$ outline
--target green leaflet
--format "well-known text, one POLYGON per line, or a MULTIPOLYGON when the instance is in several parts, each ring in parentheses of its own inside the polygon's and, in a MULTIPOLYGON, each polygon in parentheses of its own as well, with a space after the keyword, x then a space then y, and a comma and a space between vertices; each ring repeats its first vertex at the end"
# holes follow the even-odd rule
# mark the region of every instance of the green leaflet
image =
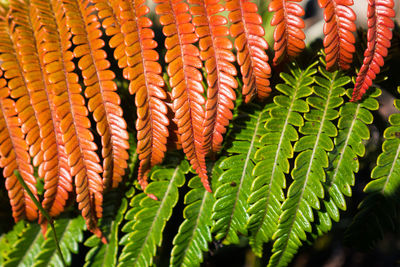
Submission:
POLYGON ((200 179, 197 175, 189 181, 188 186, 193 189, 187 193, 184 201, 186 205, 184 212, 185 221, 180 225, 179 230, 173 241, 174 246, 171 255, 170 266, 199 266, 203 259, 203 252, 208 250, 208 244, 212 239, 210 230, 212 223, 211 219, 212 207, 215 201, 213 195, 205 190, 200 179))
MULTIPOLYGON (((346 210, 346 203, 345 196, 351 197, 351 187, 355 182, 355 178, 354 173, 357 173, 359 167, 358 158, 364 156, 365 152, 365 147, 362 141, 369 140, 370 134, 367 125, 373 123, 373 116, 370 110, 377 110, 379 105, 376 99, 381 93, 379 89, 371 89, 362 101, 356 103, 348 102, 340 108, 340 115, 338 123, 338 135, 335 139, 335 149, 328 153, 329 163, 329 167, 326 172, 327 178, 325 185, 325 191, 327 193, 323 201, 325 207, 318 212, 318 217, 323 218, 317 225, 317 229, 322 233, 331 230, 331 219, 338 222, 340 218, 339 209, 346 210)), ((347 90, 347 95, 350 99, 352 90, 347 90)))
MULTIPOLYGON (((358 212, 346 233, 346 242, 362 248, 369 248, 378 240, 382 237, 385 230, 390 229, 394 229, 394 226, 398 223, 397 218, 398 207, 400 199, 400 134, 400 113, 394 113, 389 118, 390 125, 384 132, 384 136, 385 140, 382 146, 382 152, 377 159, 377 166, 372 170, 371 175, 372 181, 365 186, 364 191, 368 196, 361 202, 358 212)), ((400 99, 396 99, 393 104, 397 110, 400 110, 400 99)), ((400 86, 398 89, 400 93, 400 86)))
POLYGON ((104 244, 97 236, 93 235, 85 241, 85 246, 91 247, 90 251, 86 254, 85 263, 85 267, 91 266, 95 267, 102 266, 116 266, 117 262, 118 248, 118 235, 119 227, 123 219, 123 216, 127 209, 127 199, 123 197, 120 204, 118 200, 122 197, 115 190, 110 192, 105 196, 103 204, 103 217, 100 222, 101 229, 106 238, 107 238, 108 244, 104 244))
POLYGON ((178 188, 184 184, 185 180, 185 175, 189 169, 189 165, 187 161, 183 161, 176 168, 162 169, 158 169, 152 173, 151 178, 153 181, 146 188, 145 193, 141 193, 133 197, 130 204, 131 208, 126 214, 125 218, 129 222, 121 230, 126 233, 119 243, 124 246, 121 254, 119 258, 119 262, 118 266, 148 266, 152 265, 154 255, 155 255, 157 246, 161 246, 162 237, 162 233, 166 223, 172 214, 172 211, 178 200, 179 195, 178 188), (154 194, 158 199, 157 201, 150 198, 145 194, 154 194))
POLYGON ((329 166, 327 151, 332 151, 334 146, 331 138, 337 136, 337 130, 335 126, 331 121, 336 119, 339 115, 336 108, 342 104, 343 100, 341 96, 345 93, 345 89, 341 87, 349 82, 351 78, 345 77, 341 77, 338 72, 330 73, 319 67, 319 71, 324 77, 316 76, 315 79, 316 84, 313 88, 314 94, 306 99, 311 108, 310 112, 304 115, 306 122, 299 130, 304 136, 295 144, 294 150, 299 153, 295 160, 295 166, 291 173, 293 181, 288 190, 286 199, 282 206, 282 213, 279 219, 278 228, 273 237, 275 241, 272 250, 273 254, 271 258, 268 266, 286 266, 292 259, 298 248, 307 237, 305 232, 311 232, 312 228, 311 224, 314 220, 313 209, 320 210, 320 203, 319 199, 324 197, 324 189, 321 182, 325 182, 325 173, 324 169, 329 166))
POLYGON ((28 227, 24 221, 19 221, 18 223, 14 225, 13 229, 0 237, 0 266, 3 266, 4 262, 7 261, 7 256, 13 249, 15 244, 21 236, 21 235, 24 230, 24 229, 28 227))
POLYGON ((35 223, 32 224, 27 224, 26 228, 20 229, 22 230, 18 235, 18 239, 13 242, 13 247, 7 255, 7 259, 4 263, 3 267, 20 267, 24 266, 29 267, 33 266, 34 260, 36 255, 40 252, 42 243, 45 242, 39 225, 35 223))
POLYGON ((255 160, 257 163, 253 170, 253 177, 256 177, 252 183, 251 192, 248 201, 250 207, 248 210, 250 217, 248 221, 248 230, 250 231, 249 242, 254 252, 258 257, 262 257, 262 249, 263 243, 268 242, 271 238, 276 229, 281 211, 281 204, 284 200, 283 188, 285 188, 285 174, 289 173, 289 159, 293 157, 293 151, 292 142, 299 140, 296 128, 303 125, 303 118, 301 114, 309 111, 308 103, 301 99, 312 94, 312 90, 310 86, 313 82, 312 76, 316 73, 315 64, 310 65, 305 71, 296 68, 292 70, 292 76, 281 72, 281 77, 286 83, 276 85, 276 89, 280 91, 283 95, 276 96, 273 101, 277 104, 270 111, 270 117, 265 125, 266 132, 262 137, 260 141, 262 146, 257 151, 255 155, 255 160))
POLYGON ((252 171, 254 167, 254 155, 260 145, 259 141, 261 136, 265 134, 265 129, 263 126, 269 115, 268 110, 273 104, 269 104, 263 109, 254 105, 248 106, 246 112, 239 113, 238 118, 233 122, 236 127, 236 131, 232 132, 234 140, 231 146, 227 151, 231 155, 221 162, 219 167, 224 171, 218 179, 219 184, 215 191, 215 195, 216 201, 214 205, 212 218, 214 222, 212 232, 216 234, 216 239, 224 239, 229 243, 239 243, 238 233, 247 234, 246 225, 248 218, 247 210, 248 206, 247 202, 252 182, 252 171))
MULTIPOLYGON (((83 232, 86 228, 86 226, 83 217, 79 216, 75 218, 60 218, 55 221, 54 224, 62 253, 65 260, 68 265, 72 264, 71 263, 71 253, 78 254, 79 245, 83 240, 83 232)), ((46 239, 43 243, 40 248, 40 253, 37 254, 35 258, 35 264, 30 266, 38 267, 41 266, 58 266, 63 267, 62 262, 57 251, 52 232, 50 226, 46 234, 46 239)))

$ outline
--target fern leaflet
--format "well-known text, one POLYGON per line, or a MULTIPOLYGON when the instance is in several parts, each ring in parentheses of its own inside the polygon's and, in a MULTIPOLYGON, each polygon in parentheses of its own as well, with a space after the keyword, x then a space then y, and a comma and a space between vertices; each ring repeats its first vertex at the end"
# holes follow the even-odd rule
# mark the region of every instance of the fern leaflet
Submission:
MULTIPOLYGON (((362 141, 369 140, 370 134, 367 125, 373 123, 373 116, 370 111, 378 109, 379 105, 375 98, 380 95, 380 90, 371 91, 368 97, 357 103, 347 102, 340 110, 340 116, 338 122, 338 135, 335 139, 335 146, 334 150, 328 153, 329 163, 329 167, 326 172, 326 178, 325 189, 326 195, 323 202, 325 208, 318 211, 319 222, 317 222, 317 229, 323 232, 329 231, 331 227, 331 222, 329 218, 337 222, 339 221, 339 209, 346 210, 346 203, 345 196, 352 197, 351 187, 355 182, 355 178, 354 174, 358 171, 359 167, 358 158, 364 156, 365 152, 365 147, 362 141)), ((351 97, 351 93, 349 89, 346 96, 351 97)))
POLYGON ((320 203, 319 198, 324 198, 324 190, 321 183, 325 181, 325 173, 324 168, 328 168, 328 162, 327 151, 331 151, 334 147, 331 137, 337 136, 337 130, 335 126, 331 121, 338 117, 338 111, 335 109, 343 103, 342 95, 346 92, 341 86, 348 83, 348 79, 337 79, 339 72, 329 73, 320 67, 318 71, 326 77, 315 76, 315 81, 317 85, 313 87, 314 95, 307 98, 307 102, 312 108, 309 113, 303 115, 307 122, 298 130, 304 135, 295 145, 294 150, 299 153, 295 161, 295 165, 291 175, 294 181, 289 188, 286 199, 282 206, 282 214, 279 220, 278 228, 273 237, 275 241, 272 250, 273 254, 269 262, 269 266, 285 266, 290 262, 298 248, 301 244, 301 240, 306 240, 306 232, 311 232, 311 222, 315 221, 312 209, 320 210, 320 203))
MULTIPOLYGON (((85 229, 85 222, 83 217, 79 216, 75 218, 61 218, 57 220, 54 224, 62 254, 67 264, 70 265, 72 260, 71 253, 78 254, 79 243, 81 243, 83 239, 83 232, 85 229)), ((40 249, 40 253, 35 257, 35 262, 34 267, 57 266, 63 267, 62 262, 58 253, 56 247, 55 241, 50 228, 46 233, 46 238, 45 242, 41 245, 40 249)))
POLYGON ((296 128, 302 126, 304 122, 302 115, 298 113, 305 113, 309 111, 308 104, 302 99, 312 94, 312 90, 310 86, 313 82, 312 76, 317 72, 312 63, 306 70, 302 71, 296 67, 292 68, 292 75, 282 73, 281 78, 286 82, 282 84, 278 84, 275 88, 283 94, 274 98, 275 105, 270 111, 270 118, 265 125, 266 132, 260 140, 261 146, 256 152, 255 157, 256 165, 253 170, 254 180, 251 189, 251 193, 248 200, 250 206, 248 211, 250 215, 247 228, 250 232, 249 241, 252 248, 256 255, 261 257, 263 243, 269 241, 276 229, 281 211, 281 204, 284 200, 284 195, 282 190, 285 186, 286 182, 285 175, 289 173, 290 168, 288 159, 293 157, 293 151, 292 142, 297 141, 299 137, 296 128))
POLYGON ((126 218, 129 222, 123 227, 122 231, 126 233, 120 242, 124 247, 119 258, 119 267, 126 266, 148 266, 152 265, 154 255, 155 255, 157 246, 161 246, 162 237, 162 233, 166 223, 171 216, 173 207, 176 205, 179 195, 178 188, 184 184, 185 180, 185 174, 189 169, 189 165, 187 161, 183 161, 174 169, 159 169, 153 172, 151 176, 153 182, 146 187, 145 192, 137 195, 131 200, 131 205, 132 209, 127 212, 126 218), (159 201, 153 199, 148 196, 150 194, 155 195, 159 201))
POLYGON ((3 267, 30 267, 34 264, 35 260, 35 256, 40 252, 42 243, 44 242, 44 238, 41 232, 38 224, 29 224, 22 232, 19 239, 13 244, 13 248, 7 256, 8 260, 4 263, 3 267))
POLYGON ((6 233, 1 235, 0 240, 0 245, 1 249, 0 254, 0 266, 4 266, 4 262, 8 261, 8 256, 13 249, 15 244, 21 236, 22 234, 28 226, 24 221, 19 221, 18 223, 14 225, 12 230, 6 233))
MULTIPOLYGON (((389 118, 390 126, 385 130, 383 135, 385 140, 382 146, 382 153, 378 156, 377 165, 372 171, 371 175, 372 181, 367 184, 363 191, 368 195, 360 205, 359 210, 347 232, 347 241, 363 248, 368 248, 375 242, 382 237, 384 229, 389 227, 393 228, 397 221, 395 220, 399 202, 400 180, 400 140, 399 136, 400 128, 400 113, 394 113, 389 118)), ((400 110, 400 99, 396 99, 394 105, 397 110, 400 110)), ((400 93, 400 86, 398 90, 400 93)))
POLYGON ((239 239, 237 233, 246 234, 246 223, 248 219, 248 215, 247 211, 248 207, 247 201, 252 183, 252 176, 251 174, 255 164, 253 160, 256 152, 259 147, 260 138, 265 132, 264 124, 269 116, 268 109, 273 105, 269 104, 263 109, 258 106, 252 105, 247 107, 246 112, 244 110, 233 123, 239 131, 237 133, 232 132, 234 140, 231 147, 226 151, 232 155, 221 162, 219 167, 225 171, 218 178, 219 184, 215 192, 216 201, 214 205, 212 218, 214 222, 212 230, 216 235, 217 239, 225 239, 230 243, 238 243, 239 239))
MULTIPOLYGON (((208 243, 212 241, 211 232, 211 228, 212 222, 211 217, 212 211, 212 207, 215 201, 214 196, 203 188, 200 177, 196 176, 189 181, 188 186, 193 189, 187 194, 186 193, 184 202, 187 205, 184 210, 184 215, 185 221, 180 225, 179 230, 173 241, 174 246, 171 255, 170 266, 199 266, 203 259, 203 251, 208 251, 208 243)), ((215 172, 213 174, 214 177, 215 172)))
POLYGON ((86 254, 84 267, 95 266, 116 266, 118 251, 118 242, 119 238, 118 235, 119 227, 123 219, 123 216, 127 209, 127 202, 126 198, 123 198, 121 204, 117 200, 121 197, 117 192, 111 191, 105 196, 103 204, 103 216, 100 221, 101 229, 107 239, 108 244, 104 244, 101 239, 94 235, 89 238, 85 241, 85 246, 91 247, 90 251, 86 254))

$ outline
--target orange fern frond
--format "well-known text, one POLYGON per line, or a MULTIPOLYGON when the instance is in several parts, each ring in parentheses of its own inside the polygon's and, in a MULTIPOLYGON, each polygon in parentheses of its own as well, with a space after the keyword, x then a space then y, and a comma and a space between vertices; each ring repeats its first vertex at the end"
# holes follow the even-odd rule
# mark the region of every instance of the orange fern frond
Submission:
POLYGON ((366 51, 364 53, 364 57, 363 64, 356 78, 356 82, 351 101, 357 101, 361 99, 364 94, 372 84, 373 81, 379 73, 381 68, 384 64, 384 59, 388 53, 388 49, 391 45, 392 34, 392 30, 394 27, 394 23, 392 19, 395 15, 394 8, 394 0, 368 0, 368 10, 367 14, 368 18, 368 42, 366 51))
POLYGON ((231 36, 236 39, 234 43, 237 51, 237 61, 240 67, 243 81, 242 93, 245 98, 245 102, 248 103, 256 95, 258 99, 263 100, 269 96, 271 89, 269 79, 271 75, 270 65, 268 63, 268 57, 265 51, 269 47, 264 37, 265 32, 262 26, 262 18, 257 12, 258 10, 257 5, 247 0, 231 0, 226 3, 226 9, 231 12, 229 14, 229 19, 232 24, 230 28, 231 36))
POLYGON ((13 21, 6 18, 4 11, 0 19, 0 66, 4 73, 4 77, 8 80, 8 85, 10 89, 10 96, 16 100, 16 106, 18 117, 21 121, 21 129, 26 136, 25 139, 29 146, 29 152, 33 160, 33 164, 38 167, 43 160, 43 152, 41 149, 42 138, 40 136, 38 121, 39 114, 34 109, 32 105, 34 101, 33 95, 35 90, 34 85, 28 81, 32 78, 30 72, 24 71, 26 67, 22 62, 21 55, 17 53, 18 46, 16 44, 15 36, 11 33, 13 29, 13 21), (9 21, 11 25, 8 24, 9 21))
POLYGON ((36 181, 33 175, 33 167, 30 163, 31 159, 28 152, 28 146, 24 139, 24 134, 22 133, 20 123, 16 115, 15 102, 9 97, 10 93, 6 80, 2 78, 3 73, 0 69, 0 168, 3 168, 3 175, 6 180, 6 187, 10 201, 15 222, 24 219, 33 220, 37 219, 38 215, 37 208, 18 180, 14 173, 17 170, 33 194, 37 197, 37 193, 35 185, 36 181))
POLYGON ((205 160, 205 153, 202 147, 203 141, 202 128, 205 112, 203 107, 205 100, 203 96, 202 75, 199 70, 203 66, 199 57, 200 53, 197 47, 193 45, 198 39, 195 33, 195 28, 191 22, 191 16, 188 12, 189 8, 188 4, 183 1, 165 0, 157 0, 156 12, 160 17, 160 22, 163 26, 163 32, 166 37, 165 44, 167 51, 165 56, 165 60, 168 65, 167 71, 170 78, 169 82, 172 88, 172 92, 173 108, 183 149, 186 155, 194 169, 199 175, 205 188, 209 191, 211 191, 207 175, 205 160))
POLYGON ((31 7, 37 15, 34 29, 40 43, 39 48, 45 50, 41 57, 48 80, 49 88, 54 101, 54 106, 60 121, 60 127, 68 159, 68 163, 71 168, 71 174, 74 178, 78 204, 89 230, 101 237, 101 232, 97 227, 97 219, 102 216, 102 197, 103 187, 102 180, 99 174, 103 171, 96 153, 97 147, 93 141, 94 137, 90 130, 91 123, 88 117, 88 111, 85 105, 85 101, 81 93, 82 89, 78 82, 78 77, 74 72, 75 66, 73 62, 74 56, 70 50, 72 33, 67 28, 75 21, 66 19, 65 14, 70 7, 67 3, 54 0, 32 0, 31 7))
POLYGON ((138 173, 138 177, 139 183, 143 190, 147 185, 147 175, 152 166, 156 165, 162 162, 165 153, 168 134, 168 127, 169 121, 167 117, 167 108, 164 102, 167 93, 163 90, 164 82, 161 76, 162 69, 158 61, 160 56, 154 49, 158 46, 154 39, 154 33, 151 28, 152 23, 150 19, 145 17, 150 10, 145 4, 143 0, 128 1, 128 0, 107 2, 96 0, 96 7, 99 11, 99 16, 104 17, 103 26, 112 37, 110 41, 110 46, 115 47, 114 56, 118 61, 119 66, 124 68, 124 77, 130 81, 129 90, 132 95, 136 93, 135 100, 137 108, 137 114, 138 118, 136 123, 137 135, 137 150, 140 162, 138 173), (120 24, 120 32, 118 28, 120 24))
POLYGON ((272 0, 269 5, 269 11, 274 13, 271 23, 272 26, 276 26, 274 33, 274 45, 275 55, 273 61, 274 65, 279 64, 284 59, 288 57, 291 58, 296 57, 305 47, 304 38, 305 40, 305 35, 302 29, 305 27, 303 19, 301 18, 305 13, 302 7, 295 2, 300 2, 303 0, 292 0, 293 2, 286 0, 272 0))
POLYGON ((35 38, 29 14, 29 10, 30 2, 23 0, 11 0, 9 17, 12 21, 13 26, 13 30, 12 34, 17 45, 16 48, 18 54, 24 67, 24 74, 28 81, 28 87, 32 93, 32 105, 35 111, 38 115, 38 120, 40 132, 42 139, 41 147, 44 155, 44 159, 39 168, 39 177, 44 178, 44 184, 45 192, 42 204, 52 217, 59 215, 63 211, 70 192, 72 191, 72 180, 61 136, 58 129, 59 125, 55 122, 58 120, 54 110, 51 106, 51 100, 49 94, 48 84, 46 84, 45 74, 41 67, 35 38))
POLYGON ((219 4, 217 0, 189 0, 189 3, 193 5, 190 10, 191 14, 195 16, 193 19, 193 24, 196 28, 196 33, 199 38, 200 57, 205 63, 205 67, 207 74, 207 81, 208 87, 205 108, 206 109, 203 133, 204 137, 204 148, 207 154, 210 150, 217 152, 221 149, 224 134, 229 123, 232 118, 232 111, 236 97, 234 90, 238 85, 234 77, 237 73, 236 69, 232 63, 235 61, 235 57, 231 51, 233 45, 228 38, 229 30, 226 26, 227 18, 217 14, 225 10, 223 5, 219 4))
POLYGON ((320 7, 324 9, 324 17, 325 21, 324 28, 324 32, 325 36, 324 41, 324 48, 326 56, 326 66, 327 70, 331 70, 337 67, 346 70, 350 68, 355 50, 355 38, 353 34, 356 30, 355 19, 356 21, 356 16, 354 12, 350 7, 354 4, 352 0, 318 0, 320 7))
POLYGON ((101 38, 102 36, 99 19, 95 13, 95 7, 89 4, 89 0, 69 1, 68 8, 65 13, 66 19, 74 22, 67 25, 70 29, 73 35, 72 41, 76 46, 74 50, 74 56, 79 59, 78 65, 82 72, 83 81, 86 87, 85 92, 85 96, 89 99, 88 104, 89 111, 93 112, 93 116, 96 123, 97 132, 101 135, 103 163, 103 183, 105 188, 117 187, 123 176, 127 167, 127 160, 129 156, 126 150, 129 148, 127 126, 125 121, 122 116, 123 114, 120 104, 120 98, 116 91, 117 87, 114 81, 115 75, 109 68, 110 62, 106 59, 107 55, 103 48, 105 44, 101 38))

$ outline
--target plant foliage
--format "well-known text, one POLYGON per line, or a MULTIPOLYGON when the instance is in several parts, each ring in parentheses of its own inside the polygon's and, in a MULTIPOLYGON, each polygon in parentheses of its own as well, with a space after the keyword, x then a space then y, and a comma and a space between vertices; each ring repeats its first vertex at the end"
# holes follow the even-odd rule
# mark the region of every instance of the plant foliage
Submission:
MULTIPOLYGON (((0 4, 0 166, 5 183, 0 193, 9 196, 10 210, 16 224, 6 233, 0 233, 0 266, 55 266, 72 265, 79 260, 85 266, 150 266, 168 264, 174 266, 199 266, 224 247, 248 244, 257 257, 265 256, 266 244, 271 246, 268 266, 287 266, 302 245, 331 230, 347 208, 366 149, 381 90, 375 88, 368 91, 383 65, 391 44, 394 12, 394 0, 368 0, 367 46, 360 71, 354 76, 351 67, 356 45, 353 0, 318 0, 320 7, 324 9, 323 54, 307 51, 313 58, 286 65, 280 64, 299 55, 306 48, 301 0, 273 0, 268 3, 274 28, 274 69, 270 68, 264 29, 258 6, 250 0, 230 0, 225 3, 215 0, 155 0, 155 14, 161 27, 150 16, 150 4, 143 0, 10 0, 0 4)), ((347 232, 347 241, 368 247, 379 239, 388 226, 395 227, 399 204, 400 114, 389 116, 389 127, 384 130, 382 150, 371 173, 372 180, 364 189, 366 196, 347 232)), ((400 112, 400 99, 395 99, 395 109, 400 112)))

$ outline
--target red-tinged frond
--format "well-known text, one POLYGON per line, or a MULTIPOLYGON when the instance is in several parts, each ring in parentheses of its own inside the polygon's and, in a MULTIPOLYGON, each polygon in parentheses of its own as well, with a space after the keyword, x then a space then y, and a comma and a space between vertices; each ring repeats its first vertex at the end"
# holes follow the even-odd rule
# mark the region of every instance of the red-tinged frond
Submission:
POLYGON ((28 82, 32 75, 28 72, 23 72, 30 66, 25 66, 21 59, 21 55, 17 53, 16 49, 18 49, 17 42, 11 33, 13 30, 13 20, 6 18, 5 13, 0 17, 0 66, 4 73, 4 77, 8 80, 8 86, 10 89, 10 96, 16 100, 16 106, 18 117, 21 121, 21 129, 25 135, 25 139, 29 146, 29 152, 33 160, 33 164, 38 167, 43 160, 43 154, 41 147, 42 138, 40 136, 38 121, 39 113, 34 110, 32 105, 35 99, 33 95, 35 90, 34 84, 28 82))
POLYGON ((302 7, 296 3, 293 2, 300 2, 303 0, 292 0, 292 2, 286 0, 272 0, 269 5, 269 11, 274 13, 271 23, 272 26, 276 26, 274 33, 274 47, 275 55, 273 61, 274 65, 278 64, 287 57, 292 58, 297 56, 305 47, 304 41, 305 37, 303 30, 305 26, 303 19, 301 18, 305 13, 302 7))
POLYGON ((105 44, 101 37, 100 23, 94 6, 89 4, 89 0, 69 1, 68 10, 65 14, 67 20, 75 21, 67 26, 73 34, 73 43, 77 46, 74 50, 74 56, 79 59, 78 65, 82 72, 83 81, 86 87, 85 92, 86 99, 89 99, 88 105, 89 111, 93 113, 97 131, 101 137, 103 162, 103 183, 105 188, 116 187, 121 181, 127 167, 127 160, 129 156, 126 150, 129 148, 127 128, 126 122, 123 118, 123 112, 120 106, 120 96, 116 93, 117 87, 114 81, 115 75, 110 69, 110 62, 106 59, 107 55, 103 48, 105 44))
POLYGON ((341 69, 346 70, 350 68, 355 50, 355 38, 353 34, 356 30, 355 20, 356 16, 354 12, 350 7, 354 4, 352 0, 318 0, 320 7, 324 9, 324 17, 325 21, 324 28, 324 32, 325 36, 324 41, 324 48, 326 56, 326 66, 327 70, 332 70, 338 67, 341 69))
POLYGON ((392 19, 395 15, 394 8, 394 0, 368 0, 368 10, 367 14, 368 18, 368 41, 367 48, 364 54, 363 64, 356 78, 356 82, 351 101, 357 101, 361 99, 364 94, 372 84, 372 83, 376 76, 380 72, 380 68, 384 65, 384 59, 388 53, 388 49, 391 45, 392 34, 392 30, 394 26, 394 23, 392 19))
MULTIPOLYGON (((32 98, 32 105, 35 111, 38 115, 38 120, 40 132, 42 139, 41 147, 44 154, 44 159, 39 168, 39 176, 44 179, 44 184, 45 192, 42 204, 52 217, 59 215, 63 211, 70 192, 72 191, 72 180, 61 136, 58 129, 57 118, 54 109, 50 107, 51 103, 48 86, 40 61, 32 24, 29 14, 29 10, 30 2, 25 0, 11 0, 9 17, 12 21, 13 27, 12 37, 16 43, 16 51, 24 66, 24 76, 27 77, 27 84, 30 89, 32 98)), ((31 17, 35 18, 35 13, 31 17)))
POLYGON ((110 41, 110 46, 114 48, 114 57, 119 61, 119 66, 123 68, 124 77, 130 81, 129 90, 132 95, 136 93, 135 100, 137 108, 137 114, 138 118, 136 123, 137 135, 137 150, 140 162, 138 173, 138 179, 140 184, 143 189, 147 186, 147 175, 151 167, 162 162, 165 153, 168 134, 168 127, 169 121, 167 117, 167 108, 164 102, 166 95, 164 88, 164 82, 161 76, 162 69, 158 61, 160 56, 154 49, 158 46, 154 39, 154 33, 151 28, 152 23, 150 19, 145 17, 150 10, 145 4, 145 1, 141 0, 129 1, 130 0, 104 2, 96 0, 96 8, 99 12, 99 16, 103 19, 103 26, 106 30, 106 33, 112 37, 110 41))
POLYGON ((227 22, 227 18, 217 14, 225 10, 223 5, 219 4, 217 0, 189 0, 189 3, 193 5, 190 10, 191 14, 194 15, 193 24, 196 28, 196 33, 199 38, 200 57, 205 63, 205 67, 207 74, 207 82, 208 86, 207 93, 207 98, 205 106, 206 112, 203 126, 204 144, 205 154, 210 151, 217 152, 221 149, 224 134, 229 123, 232 118, 232 111, 236 97, 234 90, 238 86, 234 76, 238 75, 236 69, 232 63, 235 61, 235 57, 231 51, 233 45, 228 38, 229 30, 226 26, 227 22))
POLYGON ((24 219, 33 220, 37 219, 38 215, 37 208, 18 180, 14 173, 17 170, 33 194, 37 197, 37 193, 35 185, 36 183, 33 173, 33 167, 30 163, 31 159, 28 152, 28 146, 24 139, 24 135, 22 132, 15 107, 15 102, 9 96, 10 92, 8 87, 6 87, 6 80, 2 78, 3 74, 0 69, 0 166, 3 170, 3 175, 6 180, 5 184, 9 197, 13 215, 15 222, 24 219))
POLYGON ((78 82, 78 77, 74 72, 75 66, 73 62, 74 56, 70 50, 72 34, 68 30, 74 20, 67 20, 65 15, 71 6, 67 3, 56 0, 51 1, 47 0, 31 0, 31 9, 35 10, 37 15, 35 19, 35 33, 37 40, 41 41, 38 47, 44 50, 40 57, 48 79, 49 89, 54 100, 54 107, 60 122, 61 133, 68 159, 68 163, 71 168, 71 174, 74 178, 78 204, 89 230, 101 237, 101 233, 97 226, 97 219, 102 216, 102 199, 103 185, 100 175, 102 168, 99 163, 100 160, 96 153, 97 147, 93 141, 94 137, 90 130, 91 125, 83 96, 81 95, 82 89, 78 82))
POLYGON ((166 37, 165 44, 167 51, 165 56, 165 60, 168 64, 167 71, 170 78, 169 82, 172 88, 173 111, 174 111, 179 133, 181 137, 182 146, 186 155, 194 169, 200 176, 205 188, 209 191, 211 191, 208 180, 205 162, 205 154, 202 145, 203 142, 202 127, 205 114, 203 107, 205 100, 203 96, 202 75, 199 70, 202 66, 199 49, 194 44, 198 39, 195 33, 195 29, 191 21, 191 16, 188 12, 189 8, 188 4, 183 1, 175 0, 156 0, 156 12, 160 17, 160 22, 163 26, 163 32, 166 37))
POLYGON ((262 18, 257 12, 258 10, 257 5, 247 0, 231 0, 226 3, 226 9, 231 12, 229 14, 229 19, 232 24, 230 28, 230 34, 235 40, 234 44, 237 51, 237 61, 240 67, 243 81, 242 93, 245 98, 245 102, 248 103, 256 95, 258 99, 263 100, 269 96, 271 89, 269 79, 271 75, 270 65, 268 63, 268 57, 265 51, 269 47, 264 37, 265 32, 262 26, 262 18))

